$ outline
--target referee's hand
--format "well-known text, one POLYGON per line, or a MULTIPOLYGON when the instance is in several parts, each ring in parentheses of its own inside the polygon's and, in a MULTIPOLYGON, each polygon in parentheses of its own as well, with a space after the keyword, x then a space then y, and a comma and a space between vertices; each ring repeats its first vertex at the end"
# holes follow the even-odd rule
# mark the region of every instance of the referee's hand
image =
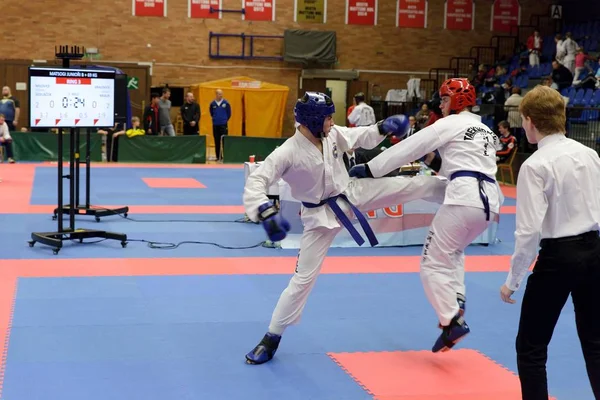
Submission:
POLYGON ((510 304, 515 304, 517 300, 512 299, 511 296, 513 295, 514 291, 509 289, 504 283, 500 289, 500 296, 502 300, 503 301, 510 304))

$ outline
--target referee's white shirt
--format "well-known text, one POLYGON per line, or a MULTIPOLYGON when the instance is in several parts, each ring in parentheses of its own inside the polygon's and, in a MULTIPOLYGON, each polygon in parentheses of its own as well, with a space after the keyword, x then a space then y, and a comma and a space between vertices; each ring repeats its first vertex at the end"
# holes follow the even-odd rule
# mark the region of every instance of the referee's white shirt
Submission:
POLYGON ((538 144, 538 148, 522 165, 519 172, 517 184, 517 200, 515 242, 515 249, 511 261, 511 268, 506 281, 506 286, 512 290, 517 290, 537 255, 539 243, 541 239, 573 236, 600 229, 600 159, 596 151, 560 134, 545 136, 538 144))

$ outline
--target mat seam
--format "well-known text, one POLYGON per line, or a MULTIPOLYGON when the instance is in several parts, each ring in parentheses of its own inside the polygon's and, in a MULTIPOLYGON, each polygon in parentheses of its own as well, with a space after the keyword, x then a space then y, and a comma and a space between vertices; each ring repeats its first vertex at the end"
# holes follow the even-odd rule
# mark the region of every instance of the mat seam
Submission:
POLYGON ((11 302, 7 327, 2 354, 0 361, 0 399, 2 399, 3 390, 7 359, 9 345, 10 335, 13 320, 16 301, 18 284, 18 278, 15 278, 13 293, 11 302))
MULTIPOLYGON (((369 395, 375 398, 375 394, 369 389, 355 376, 346 368, 345 368, 339 360, 331 353, 327 353, 328 357, 335 363, 357 384, 369 395)), ((335 353, 338 354, 350 354, 348 353, 335 353)))

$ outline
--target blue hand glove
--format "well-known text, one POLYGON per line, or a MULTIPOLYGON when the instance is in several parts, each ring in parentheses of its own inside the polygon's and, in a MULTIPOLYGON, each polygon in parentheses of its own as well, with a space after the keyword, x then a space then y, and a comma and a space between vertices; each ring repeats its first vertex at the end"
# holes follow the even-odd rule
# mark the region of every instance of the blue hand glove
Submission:
POLYGON ((258 210, 259 214, 259 220, 262 221, 263 226, 269 238, 273 242, 278 242, 282 240, 287 236, 287 232, 290 230, 290 226, 289 222, 280 216, 276 208, 271 202, 261 204, 258 210))
POLYGON ((380 123, 379 129, 382 134, 391 134, 391 135, 401 139, 408 133, 410 126, 408 118, 405 115, 399 114, 387 118, 380 123))
POLYGON ((358 164, 354 166, 349 170, 349 176, 351 177, 364 178, 373 178, 372 174, 368 166, 368 164, 358 164))

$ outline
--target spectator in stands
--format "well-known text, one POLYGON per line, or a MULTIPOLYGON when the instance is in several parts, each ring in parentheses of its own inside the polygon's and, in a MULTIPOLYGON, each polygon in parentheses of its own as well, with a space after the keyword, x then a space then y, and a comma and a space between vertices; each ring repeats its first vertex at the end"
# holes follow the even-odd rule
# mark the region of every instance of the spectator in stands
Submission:
POLYGON ((586 53, 582 47, 578 47, 577 52, 575 59, 575 72, 573 82, 580 81, 588 75, 584 73, 586 70, 593 73, 592 69, 589 65, 589 61, 597 60, 586 53))
POLYGON ((159 110, 160 132, 163 134, 174 137, 175 135, 175 131, 171 119, 170 112, 171 108, 171 104, 170 97, 171 93, 169 88, 165 87, 162 91, 162 96, 159 100, 158 104, 159 110))
POLYGON ((147 135, 157 135, 160 133, 159 112, 159 107, 158 105, 160 98, 159 94, 155 93, 151 93, 151 100, 149 105, 145 107, 143 117, 144 125, 144 129, 147 135))
POLYGON ((18 126, 18 122, 20 114, 20 103, 18 99, 11 95, 11 90, 8 86, 4 86, 2 90, 2 98, 0 101, 0 113, 5 115, 5 123, 8 125, 9 131, 15 131, 16 127, 18 126))
POLYGON ((527 47, 529 54, 529 65, 533 67, 534 66, 538 66, 540 63, 539 57, 542 52, 543 39, 541 37, 538 30, 534 30, 533 35, 529 36, 527 43, 527 47))
POLYGON ((522 121, 521 116, 519 112, 519 106, 522 102, 523 98, 521 94, 521 88, 517 87, 513 87, 511 96, 508 98, 504 104, 504 110, 508 112, 508 122, 512 131, 512 133, 517 139, 518 144, 523 138, 522 131, 522 121))
POLYGON ((556 89, 560 91, 571 86, 573 81, 573 76, 570 70, 566 66, 562 65, 556 61, 552 61, 552 66, 553 70, 551 76, 553 83, 557 86, 556 89))
POLYGON ((228 122, 231 116, 231 107, 227 100, 223 98, 223 92, 221 89, 217 89, 215 93, 216 97, 211 103, 209 109, 212 120, 213 128, 213 134, 215 145, 215 155, 217 160, 221 160, 222 156, 221 151, 221 137, 228 135, 228 122))
POLYGON ((497 163, 506 163, 512 154, 517 148, 517 142, 515 136, 512 135, 510 131, 510 125, 508 121, 504 120, 498 124, 498 129, 501 135, 500 136, 499 148, 496 152, 496 157, 497 163))
POLYGON ((8 123, 6 122, 4 114, 0 114, 0 144, 5 150, 6 155, 8 159, 9 163, 15 163, 13 158, 12 143, 12 139, 8 125, 8 123))
POLYGON ((565 53, 565 56, 563 64, 571 73, 572 76, 575 71, 575 58, 577 51, 578 44, 572 39, 571 31, 566 33, 566 38, 563 44, 565 53))
POLYGON ((423 104, 420 111, 415 115, 417 126, 420 130, 426 126, 428 120, 429 120, 431 112, 430 111, 427 103, 423 103, 423 104))
POLYGON ((566 51, 564 46, 564 42, 560 33, 555 36, 556 50, 555 49, 554 59, 561 64, 565 63, 564 62, 564 59, 566 55, 566 51))
POLYGON ((550 87, 552 86, 552 82, 551 78, 547 77, 546 77, 542 79, 540 84, 543 86, 547 86, 550 87))
POLYGON ((364 93, 360 92, 354 96, 354 98, 356 105, 348 117, 349 122, 357 127, 374 125, 377 122, 375 116, 373 108, 365 102, 365 97, 364 93))
POLYGON ((184 135, 199 135, 199 123, 201 115, 200 105, 195 101, 194 96, 192 92, 188 92, 186 95, 186 99, 184 103, 180 109, 181 115, 184 125, 184 135))

